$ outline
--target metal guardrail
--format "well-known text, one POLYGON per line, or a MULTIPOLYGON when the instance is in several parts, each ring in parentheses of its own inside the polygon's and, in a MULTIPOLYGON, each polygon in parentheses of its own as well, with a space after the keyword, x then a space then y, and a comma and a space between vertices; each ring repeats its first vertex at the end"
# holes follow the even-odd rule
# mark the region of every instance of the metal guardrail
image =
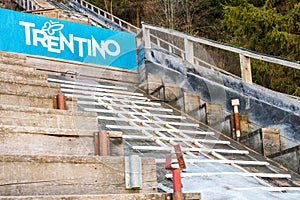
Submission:
POLYGON ((112 21, 113 22, 126 29, 130 32, 137 34, 140 30, 139 28, 127 22, 126 21, 119 18, 110 13, 99 8, 86 1, 82 0, 71 0, 71 2, 73 2, 77 3, 83 7, 105 18, 112 21))
POLYGON ((240 60, 241 74, 242 80, 248 83, 252 83, 251 64, 250 58, 251 58, 267 62, 289 67, 291 68, 300 69, 300 61, 294 61, 281 58, 261 53, 230 45, 218 42, 204 38, 193 36, 188 34, 173 30, 157 26, 147 24, 143 23, 142 25, 143 35, 143 39, 146 50, 151 48, 151 42, 162 48, 172 53, 176 52, 176 54, 186 60, 192 64, 198 64, 206 61, 203 61, 194 54, 194 45, 197 44, 205 45, 234 53, 239 54, 240 60), (180 45, 173 44, 152 34, 151 32, 158 32, 164 34, 165 37, 170 38, 175 37, 179 38, 183 40, 183 47, 178 46, 180 45))
POLYGON ((44 7, 39 4, 36 0, 14 0, 14 2, 15 2, 19 5, 26 10, 33 10, 44 9, 44 7))

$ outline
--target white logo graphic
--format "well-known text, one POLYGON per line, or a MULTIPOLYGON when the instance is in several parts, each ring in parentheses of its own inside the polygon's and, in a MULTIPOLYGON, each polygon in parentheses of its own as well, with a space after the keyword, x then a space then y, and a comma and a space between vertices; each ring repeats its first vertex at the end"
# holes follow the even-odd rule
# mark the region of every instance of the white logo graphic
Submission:
POLYGON ((53 22, 50 20, 49 22, 45 22, 43 28, 42 26, 42 30, 46 32, 47 33, 49 34, 47 35, 51 35, 51 36, 55 34, 56 31, 58 31, 62 30, 64 26, 63 24, 59 24, 59 22, 53 22))
POLYGON ((35 23, 27 22, 23 21, 19 21, 19 26, 24 26, 25 36, 25 41, 26 45, 31 46, 41 46, 47 48, 48 52, 60 53, 66 49, 64 48, 71 50, 72 54, 80 56, 80 57, 89 56, 97 57, 98 52, 105 60, 107 54, 115 57, 119 55, 121 51, 120 45, 114 40, 101 40, 99 43, 92 34, 90 38, 78 37, 70 33, 66 36, 61 32, 64 27, 62 23, 50 21, 45 22, 42 28, 40 29, 35 28, 35 23))

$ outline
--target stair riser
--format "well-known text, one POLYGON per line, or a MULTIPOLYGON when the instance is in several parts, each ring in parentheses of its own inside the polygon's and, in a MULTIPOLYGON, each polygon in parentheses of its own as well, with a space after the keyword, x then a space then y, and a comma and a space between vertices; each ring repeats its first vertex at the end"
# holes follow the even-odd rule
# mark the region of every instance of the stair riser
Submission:
POLYGON ((36 113, 28 112, 22 112, 8 111, 0 110, 0 123, 4 125, 23 126, 44 127, 53 128, 76 129, 95 129, 96 123, 96 119, 93 117, 88 117, 80 116, 76 115, 76 113, 72 116, 67 115, 47 114, 36 113))
POLYGON ((47 97, 50 95, 52 96, 59 93, 60 91, 61 90, 57 87, 48 86, 32 85, 15 84, 3 82, 0 82, 0 93, 8 94, 12 94, 33 95, 43 97, 47 97))
MULTIPOLYGON (((53 108, 53 99, 50 95, 49 98, 42 98, 26 96, 20 96, 4 94, 0 94, 0 100, 1 104, 12 105, 27 106, 31 107, 48 108, 53 108)), ((67 100, 66 102, 67 106, 67 110, 77 110, 77 105, 76 101, 69 101, 67 100)))
POLYGON ((14 81, 19 82, 24 81, 35 80, 44 81, 42 82, 47 83, 47 75, 36 73, 31 73, 25 72, 20 70, 19 72, 9 71, 4 71, 0 70, 0 80, 12 82, 14 81))
MULTIPOLYGON (((20 156, 20 159, 15 159, 11 155, 11 159, 6 159, 2 155, 0 162, 2 173, 0 173, 0 185, 2 185, 0 192, 0 195, 13 195, 17 196, 28 195, 67 195, 118 194, 131 193, 135 191, 125 189, 125 168, 124 157, 82 157, 77 159, 72 157, 66 158, 62 157, 58 157, 47 160, 46 156, 42 157, 42 161, 26 158, 29 156, 20 156)), ((153 188, 157 187, 156 172, 156 168, 154 159, 142 158, 142 167, 143 171, 142 176, 142 189, 137 192, 146 193, 153 192, 153 188)))

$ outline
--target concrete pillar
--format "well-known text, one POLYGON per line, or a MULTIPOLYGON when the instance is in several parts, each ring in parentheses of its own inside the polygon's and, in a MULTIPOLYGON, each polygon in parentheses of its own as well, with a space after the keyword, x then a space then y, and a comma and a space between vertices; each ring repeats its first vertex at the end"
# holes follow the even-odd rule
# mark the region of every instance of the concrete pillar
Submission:
POLYGON ((193 42, 189 40, 186 38, 184 39, 185 55, 185 59, 192 64, 194 64, 194 55, 193 42))
POLYGON ((163 91, 159 88, 163 86, 163 84, 162 77, 150 74, 148 74, 147 77, 147 90, 148 94, 153 95, 157 97, 163 96, 163 91))
POLYGON ((107 131, 109 137, 110 143, 110 156, 124 156, 123 140, 122 138, 123 132, 121 131, 107 131))
POLYGON ((266 128, 262 128, 262 136, 263 148, 263 152, 264 156, 267 156, 274 153, 281 151, 281 144, 280 135, 280 131, 276 129, 266 128))
POLYGON ((223 131, 223 126, 224 116, 222 106, 219 104, 214 104, 206 103, 205 106, 206 120, 206 124, 210 126, 219 131, 223 131))
POLYGON ((251 66, 251 62, 250 58, 245 56, 241 54, 240 55, 240 60, 241 74, 242 80, 247 83, 252 84, 252 77, 251 66))

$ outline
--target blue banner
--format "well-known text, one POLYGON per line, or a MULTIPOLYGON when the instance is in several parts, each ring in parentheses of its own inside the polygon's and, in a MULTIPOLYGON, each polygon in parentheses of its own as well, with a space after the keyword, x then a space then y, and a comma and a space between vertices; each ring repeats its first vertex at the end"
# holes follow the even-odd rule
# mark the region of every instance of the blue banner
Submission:
POLYGON ((128 69, 136 69, 136 46, 135 37, 133 34, 106 29, 62 20, 13 11, 0 8, 1 23, 0 34, 0 50, 14 52, 59 58, 78 61, 117 67, 128 69))

